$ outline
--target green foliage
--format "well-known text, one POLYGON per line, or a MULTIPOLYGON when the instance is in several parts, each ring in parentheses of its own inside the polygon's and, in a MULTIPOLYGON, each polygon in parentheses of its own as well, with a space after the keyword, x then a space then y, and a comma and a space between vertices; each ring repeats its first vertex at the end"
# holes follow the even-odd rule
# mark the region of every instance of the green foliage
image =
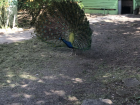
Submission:
POLYGON ((18 0, 18 10, 22 10, 25 5, 23 4, 28 0, 18 0))
POLYGON ((0 7, 5 6, 3 7, 8 7, 9 5, 8 0, 1 0, 0 3, 0 7))
POLYGON ((84 10, 84 6, 83 3, 82 3, 78 0, 78 4, 82 10, 83 8, 84 10))
POLYGON ((13 16, 12 15, 17 13, 16 10, 17 12, 16 7, 18 3, 17 0, 1 0, 0 3, 0 28, 4 28, 11 27, 12 26, 11 22, 14 20, 12 20, 13 16), (12 7, 13 8, 10 7, 11 5, 12 7), (9 10, 10 8, 10 12, 9 10))
POLYGON ((8 15, 6 11, 6 9, 9 5, 8 0, 4 0, 0 2, 0 28, 4 28, 6 25, 6 18, 8 15))

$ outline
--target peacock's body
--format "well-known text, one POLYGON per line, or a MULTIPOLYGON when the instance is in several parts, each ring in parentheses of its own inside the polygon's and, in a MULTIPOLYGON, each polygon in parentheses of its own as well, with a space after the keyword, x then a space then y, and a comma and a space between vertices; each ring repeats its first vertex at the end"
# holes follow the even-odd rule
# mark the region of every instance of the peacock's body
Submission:
POLYGON ((64 39, 63 39, 60 37, 59 39, 63 41, 66 45, 66 46, 70 48, 74 48, 71 42, 67 41, 64 39))
POLYGON ((92 31, 89 25, 89 22, 86 17, 84 12, 79 6, 79 5, 72 0, 63 0, 57 1, 55 0, 51 2, 51 3, 44 11, 40 16, 35 24, 35 28, 36 36, 42 40, 48 43, 54 43, 54 41, 56 45, 60 42, 59 39, 60 39, 70 48, 74 48, 84 50, 89 49, 91 46, 91 39, 92 31))

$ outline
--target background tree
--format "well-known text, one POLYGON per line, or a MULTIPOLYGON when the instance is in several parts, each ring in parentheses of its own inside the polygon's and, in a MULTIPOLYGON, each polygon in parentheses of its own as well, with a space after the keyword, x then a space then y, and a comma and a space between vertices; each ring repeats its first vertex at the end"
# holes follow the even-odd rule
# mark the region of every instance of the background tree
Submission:
POLYGON ((6 18, 8 15, 6 11, 6 8, 10 6, 9 5, 8 0, 4 0, 0 1, 0 28, 2 28, 6 26, 6 21, 7 19, 6 18))
POLYGON ((32 18, 31 22, 30 23, 31 26, 33 26, 38 16, 39 16, 45 7, 46 9, 48 5, 50 1, 51 0, 19 0, 19 3, 18 10, 24 10, 28 12, 32 18))

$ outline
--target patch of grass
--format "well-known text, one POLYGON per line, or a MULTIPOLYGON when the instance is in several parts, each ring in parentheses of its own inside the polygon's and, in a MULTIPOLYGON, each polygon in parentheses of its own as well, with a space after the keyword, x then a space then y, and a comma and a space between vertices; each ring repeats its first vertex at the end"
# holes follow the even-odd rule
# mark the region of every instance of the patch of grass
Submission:
MULTIPOLYGON (((106 94, 103 94, 99 97, 103 98, 107 98, 111 99, 115 102, 115 100, 121 100, 120 101, 119 103, 117 102, 118 105, 121 105, 123 101, 124 102, 128 102, 132 100, 136 100, 138 98, 136 97, 140 98, 138 97, 140 96, 135 97, 136 99, 133 99, 134 95, 139 91, 138 87, 133 88, 135 89, 126 89, 126 88, 123 83, 122 80, 126 78, 138 78, 136 79, 140 80, 139 69, 140 68, 138 68, 134 70, 133 68, 125 67, 115 67, 113 66, 111 67, 106 64, 102 65, 101 63, 99 66, 98 64, 99 68, 96 71, 93 76, 90 76, 90 81, 96 81, 101 82, 105 85, 107 92, 106 90, 106 94), (129 91, 133 94, 129 97, 130 96, 122 97, 117 95, 116 92, 116 91, 120 89, 123 89, 127 91, 129 91), (115 99, 114 101, 114 97, 113 100, 111 96, 115 97, 115 99), (107 95, 109 96, 106 96, 107 95), (125 100, 126 99, 128 100, 125 100)), ((95 95, 93 95, 93 98, 98 97, 95 95)), ((91 98, 92 98, 92 96, 88 96, 91 98)))
POLYGON ((88 94, 87 97, 88 99, 92 99, 96 98, 96 95, 92 93, 88 94))
POLYGON ((95 72, 94 76, 91 77, 91 81, 97 79, 101 81, 105 84, 108 84, 116 81, 120 81, 124 78, 129 78, 134 77, 138 79, 140 78, 139 74, 138 73, 138 69, 136 70, 132 70, 128 68, 125 68, 121 67, 123 68, 119 67, 111 67, 106 64, 101 64, 97 67, 100 67, 96 70, 96 74, 95 72))
POLYGON ((64 59, 68 55, 63 55, 63 53, 58 51, 57 53, 55 49, 58 49, 50 46, 45 43, 44 43, 35 38, 32 38, 34 39, 19 42, 8 44, 0 44, 0 69, 0 86, 8 86, 13 83, 18 82, 23 79, 27 79, 36 80, 35 74, 36 75, 37 73, 40 77, 44 74, 39 71, 46 69, 49 71, 59 69, 54 67, 58 61, 58 56, 59 58, 59 60, 64 59))

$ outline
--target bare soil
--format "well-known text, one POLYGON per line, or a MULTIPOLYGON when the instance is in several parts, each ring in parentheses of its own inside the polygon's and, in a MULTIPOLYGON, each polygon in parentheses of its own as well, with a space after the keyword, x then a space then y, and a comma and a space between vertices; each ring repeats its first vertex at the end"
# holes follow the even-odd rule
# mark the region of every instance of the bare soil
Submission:
POLYGON ((140 95, 137 93, 140 93, 140 86, 132 88, 131 89, 124 86, 122 79, 127 78, 134 77, 140 80, 140 19, 140 15, 136 15, 96 16, 92 15, 92 17, 87 17, 90 21, 90 27, 94 30, 92 38, 92 46, 90 50, 86 51, 76 51, 77 55, 73 56, 70 56, 72 50, 64 47, 60 48, 54 48, 34 39, 20 43, 4 44, 0 44, 0 52, 3 58, 0 62, 1 66, 0 81, 0 105, 80 105, 84 99, 95 99, 99 98, 110 99, 116 105, 138 105, 140 95), (119 95, 118 92, 120 89, 128 94, 119 95))

